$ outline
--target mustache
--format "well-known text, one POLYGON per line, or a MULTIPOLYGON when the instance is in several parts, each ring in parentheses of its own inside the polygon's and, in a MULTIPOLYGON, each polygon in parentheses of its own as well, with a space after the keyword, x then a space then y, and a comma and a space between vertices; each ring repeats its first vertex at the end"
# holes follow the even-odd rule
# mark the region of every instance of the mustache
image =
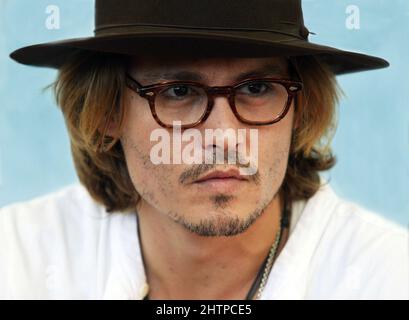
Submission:
MULTIPOLYGON (((194 164, 183 172, 180 176, 178 180, 180 184, 185 185, 183 184, 188 184, 198 179, 202 175, 216 168, 216 167, 220 167, 220 164, 215 163, 215 158, 217 154, 213 153, 213 161, 209 164, 205 163, 201 164, 194 164)), ((248 181, 258 184, 260 180, 260 175, 258 169, 255 174, 250 175, 246 176, 248 179, 248 181)), ((238 170, 241 168, 249 168, 251 164, 249 162, 245 164, 241 164, 241 162, 237 163, 239 164, 234 165, 238 170)), ((230 164, 224 164, 224 168, 230 168, 233 166, 230 164)), ((228 159, 232 159, 232 155, 228 153, 228 159)), ((236 157, 236 154, 233 156, 236 157)))

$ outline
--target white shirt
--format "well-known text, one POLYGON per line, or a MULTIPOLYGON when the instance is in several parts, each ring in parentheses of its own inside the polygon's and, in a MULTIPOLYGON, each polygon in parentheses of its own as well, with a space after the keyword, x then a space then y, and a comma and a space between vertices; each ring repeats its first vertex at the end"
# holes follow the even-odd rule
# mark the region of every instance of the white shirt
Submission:
MULTIPOLYGON (((119 212, 108 214, 103 207, 94 202, 84 187, 78 184, 67 187, 53 193, 25 202, 10 205, 0 209, 0 299, 142 299, 148 289, 137 234, 136 215, 119 212)), ((339 198, 328 184, 323 184, 319 191, 307 201, 293 202, 289 238, 273 267, 261 299, 409 299, 409 231, 353 203, 339 198)))

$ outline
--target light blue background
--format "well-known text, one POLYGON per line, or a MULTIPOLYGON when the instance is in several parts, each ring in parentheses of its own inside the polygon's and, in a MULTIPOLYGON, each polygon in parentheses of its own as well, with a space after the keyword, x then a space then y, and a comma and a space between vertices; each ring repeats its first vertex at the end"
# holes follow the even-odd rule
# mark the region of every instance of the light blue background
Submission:
MULTIPOLYGON (((384 57, 391 63, 391 67, 387 69, 342 76, 338 79, 347 96, 342 101, 339 108, 339 126, 332 146, 338 159, 336 167, 324 176, 331 176, 331 185, 340 196, 358 203, 389 218, 407 226, 409 222, 409 153, 409 1, 405 0, 304 0, 303 4, 306 26, 317 35, 310 35, 310 41, 384 57), (346 28, 346 7, 351 4, 359 6, 361 18, 361 30, 350 30, 346 28)), ((93 31, 93 0, 0 0, 0 206, 18 201, 26 200, 52 191, 77 180, 70 154, 69 144, 62 116, 56 107, 51 91, 41 92, 43 88, 55 80, 56 70, 21 66, 7 58, 10 51, 26 45, 68 38, 90 36, 93 31), (47 15, 45 11, 48 5, 59 5, 61 16, 61 28, 57 30, 48 30, 45 25, 47 15)))

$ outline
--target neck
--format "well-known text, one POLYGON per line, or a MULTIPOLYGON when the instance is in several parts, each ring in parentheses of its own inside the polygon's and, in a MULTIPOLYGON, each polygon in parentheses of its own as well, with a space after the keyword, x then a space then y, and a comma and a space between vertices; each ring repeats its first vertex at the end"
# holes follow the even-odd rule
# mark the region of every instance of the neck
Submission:
MULTIPOLYGON (((230 237, 204 237, 190 232, 145 202, 141 201, 138 211, 140 236, 145 265, 145 271, 150 290, 149 291, 149 299, 244 299, 272 245, 279 229, 282 205, 278 195, 269 204, 262 215, 244 232, 238 235, 230 237)), ((280 243, 279 250, 284 246, 280 243)))

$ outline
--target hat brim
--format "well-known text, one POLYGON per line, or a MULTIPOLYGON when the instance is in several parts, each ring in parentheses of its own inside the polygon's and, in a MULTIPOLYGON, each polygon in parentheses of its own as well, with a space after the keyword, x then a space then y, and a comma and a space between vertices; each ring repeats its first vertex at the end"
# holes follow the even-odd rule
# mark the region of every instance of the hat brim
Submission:
POLYGON ((21 48, 11 53, 10 57, 17 62, 27 65, 41 67, 60 68, 72 54, 81 51, 87 51, 113 53, 129 55, 136 55, 142 52, 146 53, 165 52, 171 54, 185 53, 209 55, 222 55, 226 54, 238 56, 267 56, 282 55, 293 56, 314 55, 326 63, 336 75, 378 69, 388 67, 389 63, 382 58, 322 45, 280 34, 273 34, 265 32, 243 32, 183 30, 164 30, 146 30, 125 34, 112 34, 101 36, 71 39, 33 45, 21 48))

